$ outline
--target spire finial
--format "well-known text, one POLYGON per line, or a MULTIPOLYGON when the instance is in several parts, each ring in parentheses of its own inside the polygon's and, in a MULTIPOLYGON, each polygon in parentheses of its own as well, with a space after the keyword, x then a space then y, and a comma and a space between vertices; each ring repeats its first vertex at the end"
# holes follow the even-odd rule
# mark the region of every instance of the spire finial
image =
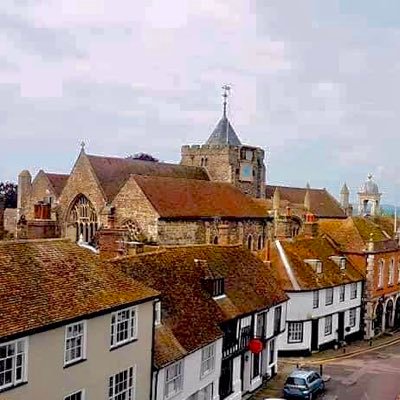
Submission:
POLYGON ((223 91, 222 97, 224 98, 223 105, 223 116, 226 117, 227 101, 227 99, 229 95, 230 89, 231 91, 231 86, 227 84, 226 84, 222 86, 223 91))
POLYGON ((85 151, 85 143, 83 140, 80 145, 81 147, 81 151, 85 151))

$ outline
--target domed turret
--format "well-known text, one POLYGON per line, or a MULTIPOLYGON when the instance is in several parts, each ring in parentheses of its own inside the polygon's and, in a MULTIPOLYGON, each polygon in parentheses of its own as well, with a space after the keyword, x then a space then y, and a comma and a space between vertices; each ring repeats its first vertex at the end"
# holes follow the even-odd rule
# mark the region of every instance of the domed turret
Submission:
POLYGON ((362 215, 375 215, 379 214, 380 210, 380 202, 381 194, 379 191, 378 185, 373 181, 371 173, 369 174, 367 180, 362 185, 358 193, 359 201, 359 213, 362 215))

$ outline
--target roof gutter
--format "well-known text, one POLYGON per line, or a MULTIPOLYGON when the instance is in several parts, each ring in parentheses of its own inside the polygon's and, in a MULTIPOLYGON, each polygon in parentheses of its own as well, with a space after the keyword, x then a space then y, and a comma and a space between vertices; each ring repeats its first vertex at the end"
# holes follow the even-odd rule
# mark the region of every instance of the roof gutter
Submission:
POLYGON ((300 291, 301 289, 295 277, 291 267, 284 250, 279 240, 276 240, 275 243, 281 259, 284 265, 287 274, 290 280, 293 287, 295 291, 300 291))

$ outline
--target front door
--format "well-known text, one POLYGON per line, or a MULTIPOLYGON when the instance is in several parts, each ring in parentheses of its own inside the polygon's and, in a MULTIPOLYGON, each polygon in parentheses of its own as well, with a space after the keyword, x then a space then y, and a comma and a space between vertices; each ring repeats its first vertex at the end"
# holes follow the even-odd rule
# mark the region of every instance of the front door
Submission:
POLYGON ((344 312, 340 312, 338 315, 338 341, 340 342, 344 340, 344 312))
POLYGON ((231 394, 232 393, 232 389, 233 367, 233 360, 231 357, 230 359, 224 360, 222 361, 221 368, 221 372, 219 384, 219 395, 221 400, 225 398, 231 394))
POLYGON ((319 320, 318 319, 310 321, 312 322, 311 345, 311 350, 313 351, 317 351, 318 349, 318 345, 319 341, 318 339, 319 331, 318 327, 319 323, 319 320))

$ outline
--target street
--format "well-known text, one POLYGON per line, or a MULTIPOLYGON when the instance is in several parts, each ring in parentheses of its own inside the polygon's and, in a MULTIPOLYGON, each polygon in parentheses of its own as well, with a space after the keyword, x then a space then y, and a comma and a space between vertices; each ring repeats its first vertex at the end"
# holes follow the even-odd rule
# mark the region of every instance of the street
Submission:
POLYGON ((327 385, 326 399, 330 398, 334 399, 336 394, 338 400, 395 400, 400 392, 400 344, 395 344, 379 350, 376 350, 350 358, 338 360, 324 365, 324 374, 330 375, 331 379, 327 385))

